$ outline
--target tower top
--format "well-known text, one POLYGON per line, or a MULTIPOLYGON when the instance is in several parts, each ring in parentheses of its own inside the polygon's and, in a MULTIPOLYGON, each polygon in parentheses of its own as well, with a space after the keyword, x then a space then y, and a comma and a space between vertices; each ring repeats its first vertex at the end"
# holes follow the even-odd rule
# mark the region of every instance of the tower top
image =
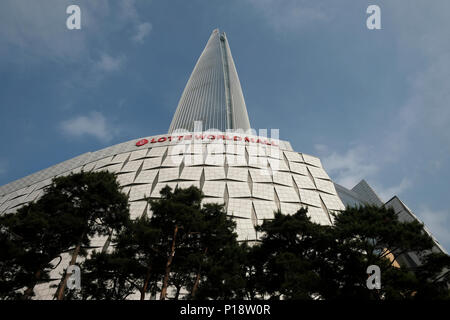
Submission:
POLYGON ((242 91, 239 79, 225 32, 220 33, 219 29, 214 29, 204 49, 197 62, 182 94, 169 129, 169 134, 178 129, 184 129, 188 131, 194 131, 194 121, 202 121, 202 130, 215 129, 222 131, 238 129, 249 130, 250 125, 245 102, 242 91))

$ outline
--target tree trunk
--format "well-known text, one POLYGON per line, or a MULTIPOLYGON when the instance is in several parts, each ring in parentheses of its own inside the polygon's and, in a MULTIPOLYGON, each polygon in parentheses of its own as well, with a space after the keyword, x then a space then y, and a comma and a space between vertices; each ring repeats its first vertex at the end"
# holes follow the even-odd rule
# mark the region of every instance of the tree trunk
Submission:
POLYGON ((180 285, 176 287, 178 288, 177 289, 176 294, 174 298, 174 300, 178 300, 179 298, 180 291, 181 289, 181 285, 180 285))
MULTIPOLYGON (((191 294, 192 298, 194 298, 197 290, 198 288, 200 278, 201 268, 201 261, 200 264, 198 272, 196 278, 191 294)), ((208 248, 206 248, 203 256, 205 257, 207 253, 208 248)))
POLYGON ((143 287, 141 291, 141 295, 140 300, 145 300, 146 291, 147 291, 150 280, 151 272, 151 267, 149 266, 147 270, 147 272, 143 287))
MULTIPOLYGON (((64 297, 64 293, 67 283, 68 278, 71 276, 71 275, 66 272, 60 283, 56 294, 57 300, 62 300, 64 297)), ((72 256, 69 266, 75 264, 81 247, 81 241, 80 241, 75 248, 72 254, 72 256)))
POLYGON ((101 253, 107 253, 107 251, 112 239, 112 233, 113 233, 111 229, 109 229, 109 233, 108 237, 103 246, 102 249, 101 253))
POLYGON ((171 266, 173 259, 173 258, 175 251, 176 236, 178 231, 178 226, 175 226, 174 233, 171 250, 166 266, 162 289, 161 290, 160 300, 165 300, 166 295, 167 291, 168 282, 170 271, 171 266))
POLYGON ((27 288, 24 292, 23 298, 22 299, 26 300, 31 298, 31 296, 33 292, 35 286, 39 280, 41 276, 41 270, 40 270, 35 273, 35 278, 33 284, 27 287, 27 288))
POLYGON ((200 278, 200 270, 197 274, 195 282, 191 293, 191 297, 194 298, 197 290, 198 288, 198 286, 200 278))

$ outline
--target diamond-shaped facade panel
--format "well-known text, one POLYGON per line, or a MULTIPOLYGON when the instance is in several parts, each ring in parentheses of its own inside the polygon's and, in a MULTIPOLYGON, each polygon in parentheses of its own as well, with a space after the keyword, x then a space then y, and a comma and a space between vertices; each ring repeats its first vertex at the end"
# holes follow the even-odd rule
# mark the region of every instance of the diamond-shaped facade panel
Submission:
POLYGON ((251 200, 243 199, 229 199, 228 204, 227 211, 228 215, 244 218, 248 218, 249 219, 251 218, 252 202, 251 200))
POLYGON ((232 182, 228 181, 227 183, 228 191, 230 198, 246 198, 251 197, 250 190, 247 182, 232 182))

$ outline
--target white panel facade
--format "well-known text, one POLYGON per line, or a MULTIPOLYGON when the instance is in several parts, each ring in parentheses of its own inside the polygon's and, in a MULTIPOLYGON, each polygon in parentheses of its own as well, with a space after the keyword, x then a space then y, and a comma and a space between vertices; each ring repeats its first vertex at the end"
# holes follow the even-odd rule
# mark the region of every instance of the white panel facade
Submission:
POLYGON ((274 212, 278 210, 278 208, 274 201, 268 201, 254 200, 253 203, 255 210, 256 215, 259 221, 262 223, 262 220, 267 219, 273 219, 274 217, 274 212))
POLYGON ((205 180, 225 180, 225 171, 224 167, 205 167, 204 170, 205 176, 205 180))
POLYGON ((227 210, 228 215, 238 217, 251 219, 252 202, 251 200, 243 199, 237 199, 231 198, 233 199, 229 199, 228 203, 227 210))
POLYGON ((135 179, 134 182, 136 184, 152 184, 155 180, 156 177, 158 173, 158 170, 156 169, 152 170, 149 170, 141 171, 135 179))
MULTIPOLYGON (((0 214, 14 212, 21 206, 42 196, 45 187, 51 184, 52 177, 59 175, 66 175, 72 172, 105 170, 116 173, 118 182, 121 186, 123 192, 129 196, 131 218, 137 218, 145 214, 152 215, 145 198, 155 199, 160 198, 160 190, 166 186, 185 188, 193 185, 201 189, 205 196, 203 203, 224 203, 228 215, 232 216, 237 225, 238 241, 254 241, 258 237, 253 225, 260 224, 266 219, 273 219, 275 211, 280 210, 285 214, 294 214, 301 206, 308 207, 308 214, 315 223, 331 224, 327 210, 333 211, 345 209, 337 195, 333 184, 322 167, 318 158, 294 152, 287 142, 255 137, 244 143, 245 134, 220 134, 226 140, 217 140, 217 132, 210 135, 185 134, 183 139, 169 139, 163 135, 141 139, 139 144, 134 140, 104 149, 96 153, 89 154, 77 161, 70 168, 70 161, 42 171, 39 175, 27 177, 0 188, 0 214), (277 146, 268 146, 269 143, 277 146)), ((49 298, 54 290, 46 286, 38 287, 36 299, 49 298)), ((94 245, 101 248, 105 240, 97 238, 94 245)))
POLYGON ((234 167, 230 167, 229 169, 228 167, 227 179, 231 180, 247 182, 248 180, 248 168, 234 167))
POLYGON ((272 184, 254 183, 253 182, 252 189, 252 194, 253 198, 262 199, 272 201, 274 201, 275 197, 274 191, 275 193, 274 187, 272 184))

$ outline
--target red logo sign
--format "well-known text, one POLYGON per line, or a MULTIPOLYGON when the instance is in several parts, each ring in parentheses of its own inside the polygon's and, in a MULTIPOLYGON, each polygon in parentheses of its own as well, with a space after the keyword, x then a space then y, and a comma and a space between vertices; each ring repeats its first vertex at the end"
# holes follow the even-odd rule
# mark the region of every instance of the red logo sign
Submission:
POLYGON ((148 143, 149 141, 146 139, 143 139, 139 140, 136 144, 136 146, 142 146, 148 143))
MULTIPOLYGON (((242 141, 250 143, 256 143, 268 145, 277 146, 274 141, 264 140, 260 138, 256 137, 256 141, 252 136, 251 138, 247 137, 243 138, 239 136, 217 135, 212 134, 208 135, 196 135, 188 134, 190 135, 178 136, 167 136, 159 137, 156 141, 156 137, 151 139, 150 143, 161 143, 166 141, 173 142, 171 141, 192 140, 202 140, 206 139, 211 140, 227 140, 242 141)), ((150 142, 146 139, 140 139, 136 144, 136 146, 141 146, 150 142)))

